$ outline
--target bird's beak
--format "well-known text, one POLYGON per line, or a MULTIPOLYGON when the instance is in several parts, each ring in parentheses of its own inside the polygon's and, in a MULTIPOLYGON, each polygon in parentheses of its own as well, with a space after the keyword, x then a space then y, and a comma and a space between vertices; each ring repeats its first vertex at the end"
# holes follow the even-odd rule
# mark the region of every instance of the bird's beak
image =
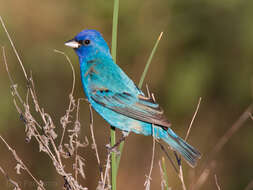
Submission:
POLYGON ((82 45, 80 43, 73 39, 71 40, 70 40, 66 42, 65 43, 66 46, 70 47, 75 49, 80 47, 82 45))

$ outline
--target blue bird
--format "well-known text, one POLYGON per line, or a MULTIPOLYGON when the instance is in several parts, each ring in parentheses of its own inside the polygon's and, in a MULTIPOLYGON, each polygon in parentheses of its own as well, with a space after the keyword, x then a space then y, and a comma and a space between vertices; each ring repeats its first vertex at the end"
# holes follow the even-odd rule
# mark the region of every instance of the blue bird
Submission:
POLYGON ((153 135, 155 138, 164 140, 172 149, 181 154, 190 166, 194 167, 198 159, 201 155, 200 152, 186 142, 172 131, 170 122, 166 118, 163 111, 153 98, 146 96, 122 70, 113 60, 108 45, 99 32, 95 30, 88 29, 82 31, 71 40, 65 43, 65 45, 73 48, 78 56, 79 60, 82 85, 86 96, 88 100, 97 113, 98 113, 111 125, 127 133, 132 132, 145 135, 153 135))

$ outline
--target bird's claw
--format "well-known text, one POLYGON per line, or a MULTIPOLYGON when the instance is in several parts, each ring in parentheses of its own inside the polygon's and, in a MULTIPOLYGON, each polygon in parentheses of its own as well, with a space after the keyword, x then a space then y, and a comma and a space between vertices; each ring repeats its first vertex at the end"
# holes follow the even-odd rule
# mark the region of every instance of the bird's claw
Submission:
POLYGON ((121 153, 117 150, 117 146, 112 146, 109 144, 107 144, 106 147, 109 153, 109 154, 114 153, 116 153, 118 155, 121 153))

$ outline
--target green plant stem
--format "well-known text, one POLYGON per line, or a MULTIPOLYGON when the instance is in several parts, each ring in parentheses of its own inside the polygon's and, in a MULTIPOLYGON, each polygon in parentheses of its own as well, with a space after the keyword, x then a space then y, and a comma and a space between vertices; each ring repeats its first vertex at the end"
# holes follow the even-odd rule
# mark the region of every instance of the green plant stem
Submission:
MULTIPOLYGON (((119 0, 114 0, 113 20, 112 33, 112 50, 111 48, 112 57, 116 64, 116 59, 117 41, 117 30, 118 20, 119 4, 119 0)), ((112 152, 111 159, 111 180, 112 190, 116 190, 116 185, 117 169, 116 156, 115 152, 112 152)), ((116 134, 115 129, 112 125, 111 128, 111 132, 110 130, 111 140, 111 147, 113 147, 115 145, 116 141, 116 134)))
MULTIPOLYGON (((111 155, 111 176, 112 182, 111 180, 112 186, 112 190, 116 190, 116 181, 117 171, 116 160, 116 156, 115 152, 112 152, 111 155)), ((113 147, 115 145, 116 141, 116 134, 115 127, 111 126, 111 132, 110 130, 111 136, 111 147, 113 147)))
POLYGON ((118 20, 119 4, 119 0, 114 0, 114 4, 113 19, 112 34, 112 47, 111 51, 113 60, 114 58, 115 64, 116 62, 116 58, 117 42, 117 34, 118 20))
MULTIPOLYGON (((141 90, 143 83, 143 82, 147 73, 149 67, 153 57, 155 53, 160 40, 161 40, 161 38, 163 34, 163 32, 161 32, 153 48, 146 64, 143 72, 139 82, 138 86, 141 90)), ((118 157, 117 156, 116 164, 117 162, 116 167, 116 173, 117 173, 120 161, 124 146, 124 141, 122 141, 119 148, 120 153, 118 157)))
POLYGON ((161 32, 154 46, 150 55, 146 64, 143 72, 139 82, 138 87, 141 88, 142 86, 146 75, 151 62, 153 57, 155 53, 160 40, 161 40, 161 38, 163 34, 163 32, 161 32))
POLYGON ((120 161, 124 146, 124 142, 126 141, 122 141, 120 144, 119 149, 120 153, 116 160, 116 172, 118 172, 118 169, 120 161))

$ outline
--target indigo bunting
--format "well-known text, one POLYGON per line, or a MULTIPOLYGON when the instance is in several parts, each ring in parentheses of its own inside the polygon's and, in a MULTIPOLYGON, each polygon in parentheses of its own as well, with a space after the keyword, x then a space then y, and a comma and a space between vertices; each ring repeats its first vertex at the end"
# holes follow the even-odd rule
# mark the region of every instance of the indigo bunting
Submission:
POLYGON ((106 42, 98 31, 89 29, 90 30, 83 30, 71 40, 66 42, 65 45, 73 48, 78 56, 79 60, 82 85, 86 96, 88 100, 97 113, 101 115, 109 124, 127 133, 132 132, 145 135, 151 135, 166 142, 172 149, 181 154, 190 166, 194 167, 198 158, 201 156, 200 152, 186 142, 172 131, 170 122, 166 118, 163 111, 153 98, 145 95, 121 69, 117 64, 115 64, 110 53, 110 50, 106 42))

